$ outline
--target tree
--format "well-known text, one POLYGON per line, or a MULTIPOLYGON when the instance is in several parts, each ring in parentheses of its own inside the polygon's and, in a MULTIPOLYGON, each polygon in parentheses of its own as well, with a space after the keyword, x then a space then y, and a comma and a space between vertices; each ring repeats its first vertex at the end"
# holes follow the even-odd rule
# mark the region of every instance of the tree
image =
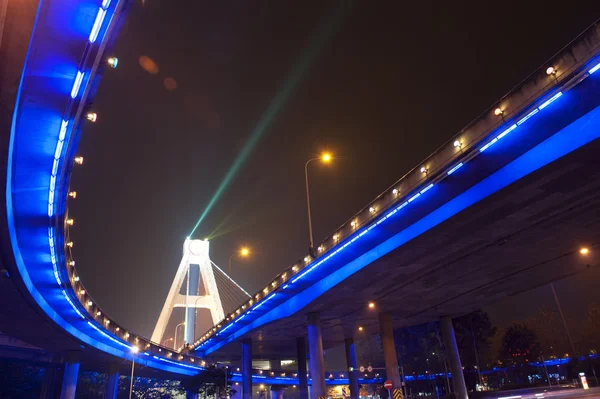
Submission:
POLYGON ((497 329, 491 322, 488 313, 480 310, 468 314, 457 318, 453 321, 457 343, 462 363, 466 370, 478 370, 477 372, 469 373, 465 373, 465 380, 470 389, 475 389, 475 384, 480 383, 479 378, 479 369, 486 369, 493 365, 495 358, 491 356, 492 339, 496 333, 497 329))
POLYGON ((492 339, 496 333, 497 329, 490 321, 488 313, 481 310, 478 310, 469 314, 457 318, 453 321, 457 343, 462 360, 463 366, 475 368, 479 362, 479 366, 485 368, 492 364, 494 359, 490 355, 492 344, 492 339))
POLYGON ((76 393, 76 398, 88 399, 89 398, 101 398, 104 396, 105 384, 105 374, 94 372, 84 371, 80 373, 78 379, 76 393))
POLYGON ((529 328, 523 323, 513 323, 507 328, 502 340, 500 351, 500 357, 506 366, 511 367, 509 372, 515 380, 511 381, 510 375, 507 375, 508 382, 518 386, 529 384, 529 376, 532 370, 529 362, 538 360, 540 353, 540 345, 534 331, 529 328))
POLYGON ((183 387, 187 390, 195 393, 199 393, 201 397, 209 397, 217 399, 225 399, 236 393, 227 382, 230 379, 231 375, 228 369, 219 368, 214 365, 211 365, 195 376, 183 381, 183 387))
POLYGON ((527 327, 527 325, 520 323, 514 323, 507 328, 503 338, 500 353, 501 358, 506 364, 513 365, 526 364, 538 358, 540 353, 540 345, 537 337, 534 331, 527 327))
MULTIPOLYGON (((163 380, 141 377, 135 377, 133 388, 132 397, 138 399, 171 399, 185 393, 185 392, 179 381, 163 380)), ((119 385, 118 398, 121 399, 126 399, 128 398, 130 383, 129 385, 130 378, 128 377, 121 376, 119 385)))

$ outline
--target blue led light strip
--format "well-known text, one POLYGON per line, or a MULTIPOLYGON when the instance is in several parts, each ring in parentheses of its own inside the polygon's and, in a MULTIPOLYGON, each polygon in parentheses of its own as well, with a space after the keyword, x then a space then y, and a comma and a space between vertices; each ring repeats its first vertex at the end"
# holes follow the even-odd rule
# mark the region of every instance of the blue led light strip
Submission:
POLYGON ((462 162, 458 164, 451 169, 447 172, 447 175, 450 175, 459 169, 463 166, 463 164, 462 162))
POLYGON ((588 72, 590 74, 592 74, 600 69, 600 63, 598 63, 598 64, 591 68, 588 72))
POLYGON ((88 321, 87 324, 104 336, 114 342, 131 350, 133 347, 130 345, 120 341, 117 339, 111 336, 98 327, 93 323, 90 321, 88 321))
POLYGON ((94 43, 96 40, 103 22, 106 15, 106 10, 102 8, 99 8, 92 29, 90 33, 89 40, 90 43, 94 43))
POLYGON ((194 366, 188 364, 176 362, 171 360, 156 356, 157 355, 152 355, 152 356, 154 359, 173 364, 178 366, 185 367, 192 369, 199 370, 204 370, 204 367, 194 366))

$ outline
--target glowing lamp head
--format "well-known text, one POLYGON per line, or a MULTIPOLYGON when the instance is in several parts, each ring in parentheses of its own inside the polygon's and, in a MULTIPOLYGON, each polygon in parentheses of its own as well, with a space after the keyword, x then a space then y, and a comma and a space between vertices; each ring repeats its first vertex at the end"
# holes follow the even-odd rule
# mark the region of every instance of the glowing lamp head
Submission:
POLYGON ((107 60, 108 65, 112 68, 116 68, 118 64, 119 61, 118 58, 114 57, 109 57, 107 60))
POLYGON ((371 309, 375 308, 375 303, 373 302, 369 302, 368 305, 369 308, 371 309))
POLYGON ((370 207, 369 210, 370 213, 373 214, 377 211, 376 210, 374 207, 370 207))
POLYGON ((93 305, 92 301, 88 301, 87 304, 87 306, 92 306, 93 305))
POLYGON ((420 172, 426 174, 428 171, 428 167, 427 169, 424 165, 422 168, 421 166, 420 172))
POLYGON ((458 148, 462 147, 462 144, 459 140, 455 140, 453 144, 455 148, 456 147, 458 148))
POLYGON ((333 239, 336 243, 339 239, 339 235, 338 234, 334 234, 333 237, 333 239))
POLYGON ((67 219, 65 222, 67 225, 72 226, 74 225, 74 219, 67 219))
POLYGON ((77 195, 78 194, 74 191, 70 192, 69 191, 68 196, 75 199, 77 195))
POLYGON ((65 244, 65 245, 70 248, 74 247, 73 246, 73 242, 71 241, 70 241, 65 244))
POLYGON ((397 188, 396 190, 395 187, 392 191, 392 194, 395 196, 397 196, 399 192, 397 188))
POLYGON ((85 295, 86 291, 82 289, 82 290, 79 291, 80 295, 85 295))
MULTIPOLYGON (((68 262, 69 266, 75 266, 75 261, 72 260, 68 262)), ((75 277, 76 281, 78 281, 78 277, 75 277)))
POLYGON ((581 255, 588 255, 589 253, 589 248, 585 247, 582 247, 579 252, 580 252, 581 255))
POLYGON ((250 254, 250 249, 246 247, 242 247, 240 251, 240 256, 245 257, 249 256, 250 254))
MULTIPOLYGON (((80 165, 83 164, 83 157, 79 156, 77 157, 75 157, 74 160, 75 163, 80 165)), ((74 196, 73 198, 75 198, 74 196)))
POLYGON ((86 119, 91 122, 93 123, 97 121, 97 114, 93 112, 90 112, 86 114, 86 119))
POLYGON ((358 329, 358 331, 363 331, 363 327, 361 326, 359 326, 358 329))
POLYGON ((132 346, 131 350, 132 354, 133 352, 134 354, 139 352, 139 348, 136 346, 132 346))
POLYGON ((331 154, 329 153, 323 153, 321 157, 321 160, 326 163, 330 162, 333 158, 331 154))
POLYGON ((498 116, 503 115, 504 113, 504 111, 502 109, 498 108, 496 108, 494 112, 495 115, 498 116))
POLYGON ((96 316, 101 316, 102 315, 101 311, 97 311, 96 316))
POLYGON ((552 66, 551 66, 546 69, 546 74, 549 75, 555 75, 556 73, 556 69, 552 66))

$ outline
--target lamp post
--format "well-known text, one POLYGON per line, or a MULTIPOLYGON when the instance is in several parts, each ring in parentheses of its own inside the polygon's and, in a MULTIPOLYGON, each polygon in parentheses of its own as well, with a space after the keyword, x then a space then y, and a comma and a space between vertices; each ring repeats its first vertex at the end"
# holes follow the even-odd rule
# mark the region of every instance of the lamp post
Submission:
POLYGON ((242 247, 238 252, 234 252, 229 258, 229 270, 228 268, 229 273, 228 273, 230 278, 231 277, 232 267, 232 259, 237 255, 241 257, 248 257, 250 254, 250 249, 246 247, 242 247))
POLYGON ((330 153, 323 153, 320 157, 312 158, 308 160, 305 164, 305 181, 306 187, 307 209, 308 216, 309 236, 309 251, 313 257, 313 250, 314 244, 312 228, 311 212, 310 201, 309 186, 308 171, 308 167, 309 163, 319 160, 325 163, 329 163, 333 158, 330 153))
POLYGON ((134 374, 135 358, 135 354, 137 354, 139 350, 140 349, 136 346, 134 346, 131 348, 132 356, 132 362, 131 375, 130 382, 129 399, 133 398, 132 397, 133 382, 134 374))
POLYGON ((186 324, 187 323, 183 322, 176 325, 174 335, 174 348, 176 351, 177 345, 177 329, 181 326, 186 324))

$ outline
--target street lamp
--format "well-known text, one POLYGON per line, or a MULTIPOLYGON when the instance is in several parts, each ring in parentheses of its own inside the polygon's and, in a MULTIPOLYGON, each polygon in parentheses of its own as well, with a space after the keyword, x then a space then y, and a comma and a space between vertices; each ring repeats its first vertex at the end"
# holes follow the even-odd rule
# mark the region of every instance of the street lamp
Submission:
POLYGON ((173 349, 177 350, 177 329, 181 326, 186 324, 187 323, 183 322, 176 325, 174 335, 174 345, 173 349))
POLYGON ((135 356, 138 353, 139 349, 137 346, 133 346, 131 349, 132 355, 132 360, 131 377, 130 382, 129 399, 133 398, 132 397, 133 380, 134 376, 135 356))
POLYGON ((313 238, 312 225, 311 214, 310 201, 309 188, 308 171, 308 167, 309 163, 313 162, 318 160, 324 163, 328 163, 332 161, 333 157, 331 154, 326 152, 319 157, 309 159, 305 164, 305 180, 306 186, 307 208, 308 215, 309 235, 309 251, 313 257, 313 249, 314 245, 313 238))
POLYGON ((229 258, 229 277, 231 277, 232 265, 232 261, 233 257, 237 255, 240 257, 248 257, 250 254, 250 249, 247 247, 242 247, 238 252, 234 252, 229 258))

